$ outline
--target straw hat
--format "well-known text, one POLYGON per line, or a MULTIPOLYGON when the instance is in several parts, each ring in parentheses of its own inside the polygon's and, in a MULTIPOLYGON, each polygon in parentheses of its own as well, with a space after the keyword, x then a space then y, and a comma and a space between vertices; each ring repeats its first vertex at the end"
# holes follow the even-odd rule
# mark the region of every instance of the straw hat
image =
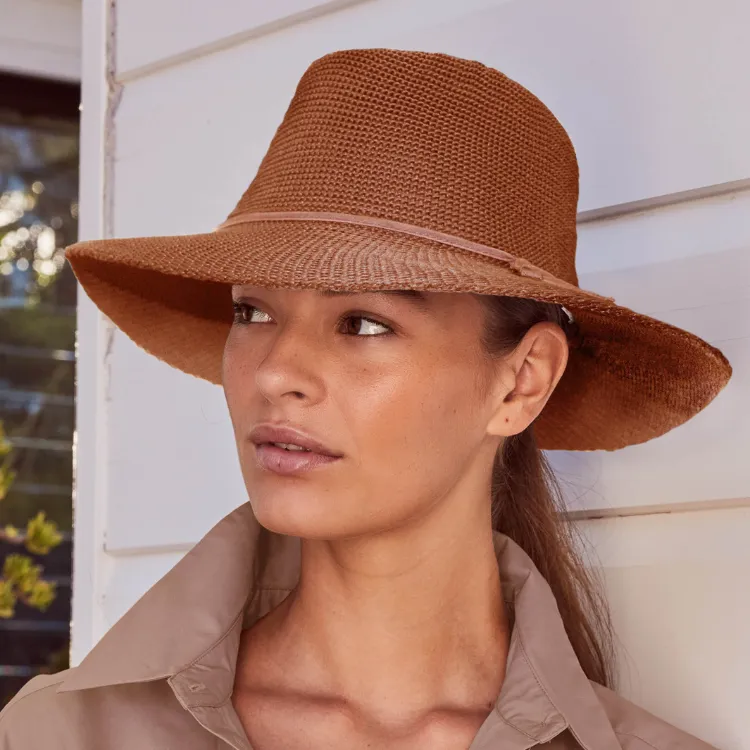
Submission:
POLYGON ((517 82, 483 64, 440 54, 379 49, 337 51, 313 62, 304 74, 284 118, 252 182, 227 220, 215 230, 204 234, 79 242, 66 250, 74 273, 95 304, 139 346, 178 369, 220 384, 222 351, 233 317, 230 285, 244 283, 270 288, 306 288, 354 291, 396 289, 477 293, 529 298, 564 305, 574 316, 581 332, 562 380, 534 427, 542 448, 576 450, 615 449, 649 440, 685 422, 708 404, 726 384, 732 371, 723 354, 692 334, 619 306, 612 299, 579 289, 575 265, 578 167, 574 148, 564 128, 542 102, 517 82))

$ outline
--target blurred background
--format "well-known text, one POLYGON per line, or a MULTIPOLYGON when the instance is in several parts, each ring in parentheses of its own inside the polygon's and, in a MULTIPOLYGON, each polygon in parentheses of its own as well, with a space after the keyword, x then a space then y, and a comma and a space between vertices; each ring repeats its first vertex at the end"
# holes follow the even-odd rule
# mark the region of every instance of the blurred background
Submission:
POLYGON ((568 516, 591 540, 603 572, 620 646, 621 694, 723 750, 750 749, 747 703, 750 662, 750 467, 750 96, 750 3, 739 0, 273 0, 0 0, 0 418, 4 431, 0 446, 0 701, 36 672, 77 664, 115 621, 223 516, 246 500, 222 390, 171 369, 134 346, 78 290, 60 251, 77 238, 208 232, 226 217, 254 175, 306 66, 326 52, 351 47, 390 47, 448 53, 485 62, 525 85, 555 113, 575 143, 580 169, 577 265, 582 286, 701 336, 724 351, 734 368, 734 379, 705 413, 660 439, 614 453, 550 454, 566 493, 568 516))
POLYGON ((69 660, 71 605, 73 442, 75 422, 75 370, 76 280, 64 260, 63 248, 78 237, 80 81, 80 3, 68 9, 68 23, 59 23, 41 7, 9 8, 0 2, 0 252, 0 582, 0 707, 34 674, 66 668, 69 660))

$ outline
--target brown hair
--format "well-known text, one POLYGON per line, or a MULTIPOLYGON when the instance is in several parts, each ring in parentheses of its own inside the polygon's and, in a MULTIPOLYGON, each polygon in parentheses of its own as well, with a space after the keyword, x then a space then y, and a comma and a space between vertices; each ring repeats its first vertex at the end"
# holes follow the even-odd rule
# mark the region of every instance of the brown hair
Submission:
MULTIPOLYGON (((609 609, 597 572, 585 564, 579 553, 584 539, 574 524, 565 518, 565 506, 560 486, 545 456, 537 447, 532 425, 522 433, 507 439, 498 452, 493 469, 492 486, 492 526, 515 541, 530 557, 552 589, 569 639, 587 677, 610 688, 615 679, 613 633, 609 609)), ((551 321, 561 327, 571 342, 578 335, 577 328, 561 306, 527 299, 490 296, 478 296, 488 311, 483 338, 484 346, 491 355, 498 355, 513 349, 534 324, 551 321)))

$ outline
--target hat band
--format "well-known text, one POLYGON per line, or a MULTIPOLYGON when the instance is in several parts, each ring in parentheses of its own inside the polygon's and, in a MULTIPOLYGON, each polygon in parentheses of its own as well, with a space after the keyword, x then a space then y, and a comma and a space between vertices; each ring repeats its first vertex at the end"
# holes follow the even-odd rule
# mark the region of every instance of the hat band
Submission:
POLYGON ((317 221, 352 224, 360 226, 384 229, 436 242, 497 260, 507 264, 511 270, 519 275, 540 280, 565 289, 580 292, 580 288, 561 279, 521 258, 501 250, 462 238, 426 228, 382 218, 342 213, 324 212, 281 211, 279 212, 256 212, 239 214, 230 217, 216 228, 218 232, 241 224, 269 221, 317 221))

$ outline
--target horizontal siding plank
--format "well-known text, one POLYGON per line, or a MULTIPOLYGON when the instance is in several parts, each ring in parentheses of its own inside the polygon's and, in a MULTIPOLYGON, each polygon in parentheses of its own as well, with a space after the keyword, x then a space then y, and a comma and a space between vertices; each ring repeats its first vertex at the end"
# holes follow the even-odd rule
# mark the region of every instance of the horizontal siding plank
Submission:
POLYGON ((0 69, 26 75, 77 82, 81 76, 81 3, 75 0, 26 0, 19 2, 12 0, 0 0, 0 69))
POLYGON ((157 6, 147 0, 125 0, 117 3, 117 71, 120 78, 137 75, 140 70, 172 58, 185 59, 221 44, 225 45, 260 34, 276 32, 281 28, 320 14, 332 12, 363 0, 244 0, 240 2, 215 2, 209 8, 204 0, 160 0, 157 6), (144 18, 148 18, 150 23, 144 23, 144 18))

